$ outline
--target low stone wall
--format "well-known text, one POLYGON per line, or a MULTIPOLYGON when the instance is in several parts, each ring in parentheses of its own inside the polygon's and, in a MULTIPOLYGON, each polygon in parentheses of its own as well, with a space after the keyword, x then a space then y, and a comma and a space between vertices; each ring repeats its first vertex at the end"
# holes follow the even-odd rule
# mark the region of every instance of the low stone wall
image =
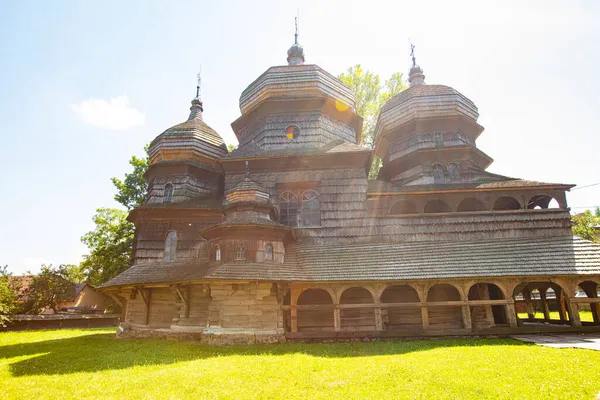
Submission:
POLYGON ((17 315, 8 323, 6 327, 0 327, 0 331, 15 331, 28 330, 51 329, 86 328, 92 328, 118 326, 120 319, 120 314, 103 314, 99 315, 93 314, 76 314, 72 315, 66 314, 56 314, 52 315, 17 315))
POLYGON ((285 334, 283 330, 265 330, 233 329, 214 327, 203 328, 195 327, 151 328, 126 324, 120 324, 117 330, 117 338, 143 338, 198 341, 205 344, 212 345, 233 345, 266 344, 281 343, 285 342, 285 334))

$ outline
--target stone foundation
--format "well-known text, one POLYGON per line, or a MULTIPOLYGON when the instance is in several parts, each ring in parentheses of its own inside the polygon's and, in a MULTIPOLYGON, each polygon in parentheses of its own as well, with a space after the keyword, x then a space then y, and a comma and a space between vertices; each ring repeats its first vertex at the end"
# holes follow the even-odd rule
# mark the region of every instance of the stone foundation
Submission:
POLYGON ((205 344, 218 346, 223 345, 234 345, 267 344, 282 343, 286 341, 283 329, 271 330, 234 329, 228 328, 211 327, 207 328, 197 327, 153 328, 134 326, 128 324, 121 324, 117 330, 117 338, 142 338, 195 341, 205 344))

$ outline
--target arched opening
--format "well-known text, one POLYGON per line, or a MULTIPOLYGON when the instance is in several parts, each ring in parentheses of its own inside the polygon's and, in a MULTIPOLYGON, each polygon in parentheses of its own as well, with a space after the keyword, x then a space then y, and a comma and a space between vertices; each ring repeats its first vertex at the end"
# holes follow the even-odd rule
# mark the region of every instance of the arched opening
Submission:
POLYGON ((177 231, 172 231, 167 234, 165 242, 164 259, 166 261, 174 261, 176 257, 177 243, 177 231))
POLYGON ((246 258, 246 245, 243 243, 238 243, 236 246, 236 257, 235 259, 239 261, 247 259, 246 258))
POLYGON ((424 213, 444 213, 449 212, 451 211, 449 206, 443 201, 439 199, 434 199, 427 202, 424 208, 424 213))
POLYGON ((267 261, 272 261, 273 259, 273 246, 271 243, 267 243, 265 246, 264 251, 264 259, 267 261))
MULTIPOLYGON (((506 327, 508 323, 506 313, 505 306, 501 305, 479 305, 477 306, 471 306, 470 309, 472 325, 474 329, 482 329, 489 328, 500 325, 506 327)), ((504 296, 500 288, 496 284, 482 283, 477 283, 470 288, 468 295, 468 300, 503 300, 504 296)))
POLYGON ((167 183, 164 187, 163 198, 163 202, 167 203, 172 201, 173 190, 173 186, 171 183, 167 183))
POLYGON ((280 222, 285 225, 296 227, 299 226, 299 208, 298 199, 296 195, 290 192, 284 192, 279 196, 280 218, 280 222))
POLYGON ((419 297, 415 289, 408 285, 393 285, 386 288, 381 295, 381 303, 415 303, 415 306, 385 307, 381 308, 382 319, 384 330, 393 331, 418 331, 422 329, 422 320, 421 309, 419 305, 419 297))
POLYGON ((518 325, 523 326, 547 324, 560 324, 567 325, 571 323, 572 319, 569 313, 568 300, 562 287, 552 282, 529 282, 520 284, 513 290, 513 296, 518 325))
POLYGON ((486 209, 485 205, 480 200, 473 198, 466 198, 461 201, 458 206, 457 211, 461 212, 470 211, 485 211, 486 209))
POLYGON ((559 208, 558 202, 550 195, 537 195, 532 197, 529 201, 527 205, 527 209, 542 209, 555 208, 559 208))
POLYGON ((433 173, 434 183, 437 184, 441 184, 445 183, 445 176, 444 169, 443 165, 439 164, 434 164, 433 167, 433 173))
POLYGON ((494 202, 493 209, 494 210, 519 210, 521 207, 519 201, 512 197, 508 196, 502 196, 504 197, 500 197, 494 202))
POLYGON ((411 202, 406 200, 400 200, 394 204, 390 210, 390 214, 413 214, 417 213, 417 209, 414 203, 411 202))
POLYGON ((456 182, 460 181, 460 171, 459 164, 457 163, 452 163, 448 164, 448 170, 449 178, 451 182, 456 182))
MULTIPOLYGON (((431 328, 444 329, 459 329, 463 328, 463 320, 461 302, 456 305, 428 305, 428 309, 429 323, 431 328)), ((460 294, 456 287, 448 284, 438 284, 430 288, 427 295, 427 302, 443 302, 445 303, 455 301, 459 303, 461 299, 460 294)))
POLYGON ((302 194, 301 199, 300 226, 307 227, 313 227, 320 226, 320 220, 321 216, 320 207, 320 201, 318 193, 312 190, 308 190, 302 194))
POLYGON ((219 245, 215 245, 214 248, 213 253, 213 257, 214 261, 221 261, 221 250, 219 245))
POLYGON ((303 291, 299 296, 296 303, 298 306, 307 305, 331 305, 331 307, 313 308, 302 309, 301 307, 297 309, 297 322, 298 332, 315 331, 334 331, 334 325, 333 302, 331 295, 326 290, 322 289, 312 288, 303 291))
MULTIPOLYGON (((340 307, 340 320, 341 330, 348 331, 376 331, 375 314, 374 308, 350 308, 340 307)), ((374 300, 372 295, 367 289, 359 287, 355 287, 344 290, 340 298, 340 306, 344 305, 363 304, 373 304, 374 300)))
POLYGON ((600 285, 593 281, 584 281, 579 284, 575 296, 578 307, 580 319, 583 325, 600 325, 600 303, 595 302, 600 298, 600 285))

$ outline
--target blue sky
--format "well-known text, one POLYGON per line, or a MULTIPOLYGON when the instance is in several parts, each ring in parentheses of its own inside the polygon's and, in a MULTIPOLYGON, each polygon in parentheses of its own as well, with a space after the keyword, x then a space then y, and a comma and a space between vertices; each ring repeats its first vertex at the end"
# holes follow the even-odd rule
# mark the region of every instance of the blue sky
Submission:
MULTIPOLYGON (((229 143, 236 143, 230 124, 240 115, 238 101, 241 91, 269 66, 285 64, 286 51, 293 42, 294 17, 300 8, 300 39, 309 63, 315 63, 336 75, 357 62, 384 78, 397 71, 409 71, 408 37, 416 44, 417 61, 425 71, 427 82, 451 85, 473 100, 480 109, 480 123, 486 128, 477 145, 495 159, 489 171, 534 180, 588 185, 600 182, 598 157, 600 110, 600 2, 520 1, 483 2, 439 1, 285 1, 213 1, 102 1, 3 1, 0 16, 0 107, 2 163, 0 209, 0 263, 16 273, 38 269, 41 263, 76 263, 87 250, 78 239, 94 226, 90 220, 97 207, 117 207, 110 177, 125 174, 131 154, 143 155, 143 146, 165 129, 185 119, 195 90, 195 76, 202 64, 205 119, 229 143)), ((600 185, 571 192, 567 198, 572 207, 600 206, 600 185)))

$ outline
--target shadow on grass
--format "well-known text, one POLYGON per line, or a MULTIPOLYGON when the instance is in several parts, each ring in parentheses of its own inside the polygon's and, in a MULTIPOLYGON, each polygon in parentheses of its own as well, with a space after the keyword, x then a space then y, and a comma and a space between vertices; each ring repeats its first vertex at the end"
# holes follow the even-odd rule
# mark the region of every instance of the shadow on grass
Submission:
POLYGON ((113 333, 97 334, 29 343, 0 346, 0 360, 26 356, 32 357, 9 364, 10 372, 14 376, 68 374, 79 372, 92 372, 123 369, 136 366, 161 365, 224 356, 237 356, 242 355, 255 356, 260 355, 281 356, 291 354, 302 354, 318 357, 338 358, 353 357, 365 357, 383 355, 397 355, 440 348, 461 347, 472 347, 496 345, 528 345, 509 339, 460 339, 407 341, 391 341, 324 343, 291 343, 271 345, 216 347, 195 343, 145 339, 117 339, 113 333))

